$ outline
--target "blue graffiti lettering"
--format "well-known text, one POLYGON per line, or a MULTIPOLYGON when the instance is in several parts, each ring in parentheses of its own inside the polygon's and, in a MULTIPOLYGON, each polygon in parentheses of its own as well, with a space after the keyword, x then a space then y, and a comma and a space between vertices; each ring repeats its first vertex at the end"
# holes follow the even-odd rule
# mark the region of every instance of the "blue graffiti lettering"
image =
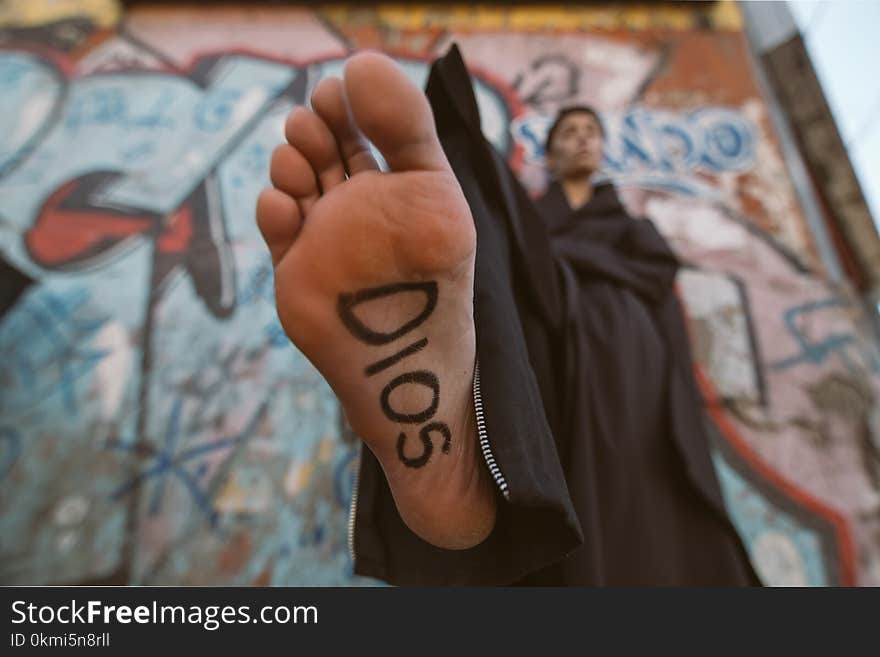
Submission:
POLYGON ((265 262, 260 264, 251 271, 247 280, 243 285, 237 296, 239 306, 244 306, 252 304, 262 300, 270 302, 274 302, 274 293, 272 269, 269 263, 265 262))
POLYGON ((832 297, 827 299, 803 304, 787 309, 783 316, 786 327, 800 349, 798 353, 769 364, 770 369, 781 370, 800 364, 820 365, 833 355, 837 355, 850 372, 856 372, 860 369, 849 352, 850 347, 858 349, 863 360, 874 373, 880 373, 880 363, 876 355, 861 348, 861 344, 854 334, 847 332, 834 332, 819 341, 813 341, 796 325, 799 317, 828 308, 849 306, 848 302, 838 297, 832 297))
POLYGON ((749 166, 754 160, 755 131, 751 123, 739 113, 726 108, 705 108, 692 113, 689 118, 697 133, 704 136, 703 150, 700 157, 703 164, 714 171, 732 171, 741 170, 749 166))
POLYGON ((277 319, 269 323, 265 328, 265 332, 269 346, 275 348, 290 346, 290 341, 277 319))
POLYGON ((696 150, 691 135, 680 126, 668 124, 660 127, 657 132, 660 154, 660 164, 663 170, 671 172, 676 170, 677 162, 681 168, 691 169, 695 168, 694 154, 696 150))
POLYGON ((60 393, 67 412, 76 414, 76 383, 88 374, 108 355, 108 351, 87 346, 89 338, 105 324, 106 319, 89 316, 80 311, 88 296, 86 290, 77 290, 64 297, 48 292, 33 296, 20 305, 4 326, 2 336, 4 371, 4 387, 10 392, 0 407, 7 411, 40 402, 56 393, 60 393))
POLYGON ((240 89, 220 89, 211 95, 204 98, 194 107, 194 123, 200 129, 207 132, 216 132, 221 130, 229 123, 237 104, 243 94, 240 89))
POLYGON ((129 103, 128 91, 125 87, 110 85, 91 88, 74 97, 64 121, 64 125, 68 130, 75 131, 88 126, 118 126, 126 129, 147 128, 173 129, 175 125, 173 118, 167 113, 175 95, 167 90, 162 90, 150 106, 144 110, 134 113, 129 103))
POLYGON ((123 89, 111 86, 94 88, 87 91, 73 101, 64 122, 65 127, 70 130, 75 130, 88 125, 103 125, 121 122, 127 113, 127 100, 123 89))
MULTIPOLYGON (((265 401, 253 414, 239 433, 211 440, 196 446, 177 451, 177 446, 180 438, 183 400, 179 398, 175 401, 165 429, 163 446, 152 458, 153 462, 139 473, 121 485, 110 494, 113 499, 121 499, 144 483, 152 480, 155 484, 148 505, 148 513, 153 516, 160 513, 162 500, 170 475, 182 484, 196 506, 206 516, 211 527, 216 527, 219 513, 214 506, 207 484, 202 483, 208 471, 208 464, 204 462, 195 463, 193 470, 188 470, 185 465, 221 450, 229 450, 247 440, 255 431, 266 412, 269 400, 265 401)), ((109 447, 137 454, 140 448, 137 444, 113 442, 109 447)))

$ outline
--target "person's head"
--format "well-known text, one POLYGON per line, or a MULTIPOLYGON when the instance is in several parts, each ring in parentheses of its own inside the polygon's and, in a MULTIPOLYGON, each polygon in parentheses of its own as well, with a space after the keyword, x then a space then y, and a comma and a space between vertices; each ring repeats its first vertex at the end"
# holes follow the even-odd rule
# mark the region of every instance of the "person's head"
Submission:
POLYGON ((548 167, 557 179, 588 177, 597 171, 601 166, 604 137, 604 129, 597 112, 589 106, 578 105, 564 108, 559 111, 547 134, 545 149, 548 167))

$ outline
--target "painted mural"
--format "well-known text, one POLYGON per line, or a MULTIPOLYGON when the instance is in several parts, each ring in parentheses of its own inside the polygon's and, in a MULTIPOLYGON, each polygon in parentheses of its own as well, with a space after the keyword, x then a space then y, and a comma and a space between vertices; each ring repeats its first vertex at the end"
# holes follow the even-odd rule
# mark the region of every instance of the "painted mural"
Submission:
POLYGON ((136 7, 124 15, 114 2, 33 3, 0 15, 0 251, 21 292, 0 317, 0 583, 74 583, 344 585, 376 583, 352 576, 346 522, 359 449, 327 384, 285 337, 275 315, 271 265, 253 218, 256 195, 268 182, 269 154, 282 137, 283 118, 324 76, 337 75, 350 51, 369 46, 390 52, 417 82, 424 83, 431 60, 456 41, 471 68, 485 133, 535 195, 546 185, 542 144, 550 119, 560 106, 586 102, 600 109, 608 132, 604 174, 616 182, 631 212, 654 221, 686 264, 677 283, 687 311, 717 466, 731 514, 765 582, 796 585, 880 584, 880 368, 877 347, 862 337, 859 303, 850 289, 828 283, 787 176, 732 3, 697 9, 594 8, 567 12, 541 9, 291 9, 136 7))

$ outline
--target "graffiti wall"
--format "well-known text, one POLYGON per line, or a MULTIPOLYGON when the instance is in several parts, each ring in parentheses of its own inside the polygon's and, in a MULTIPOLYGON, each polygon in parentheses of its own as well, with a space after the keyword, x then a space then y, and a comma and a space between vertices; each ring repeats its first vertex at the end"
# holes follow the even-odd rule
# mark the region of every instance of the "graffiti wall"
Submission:
POLYGON ((727 2, 695 8, 487 9, 416 9, 176 8, 139 3, 124 14, 114 2, 25 3, 0 15, 0 251, 5 262, 0 329, 0 581, 7 583, 125 582, 130 583, 329 585, 374 584, 353 576, 348 547, 348 508, 359 449, 327 384, 285 337, 275 315, 271 264, 253 220, 256 195, 268 182, 268 155, 282 137, 283 118, 324 76, 337 75, 351 51, 369 46, 390 52, 417 82, 424 83, 431 60, 456 41, 472 71, 485 133, 535 196, 545 187, 542 140, 557 108, 586 102, 600 109, 608 134, 603 174, 615 181, 632 213, 654 221, 686 263, 677 284, 687 310, 714 442, 715 460, 732 515, 762 576, 768 584, 880 584, 880 359, 875 346, 862 337, 858 302, 849 289, 828 283, 786 173, 764 103, 757 88, 735 6, 727 2))

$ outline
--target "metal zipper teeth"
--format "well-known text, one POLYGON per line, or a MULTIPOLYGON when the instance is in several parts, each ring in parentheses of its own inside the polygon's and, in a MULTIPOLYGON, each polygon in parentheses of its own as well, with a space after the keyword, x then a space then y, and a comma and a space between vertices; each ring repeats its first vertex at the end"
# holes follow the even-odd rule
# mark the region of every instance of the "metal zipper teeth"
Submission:
POLYGON ((349 555, 353 565, 355 561, 354 536, 355 532, 355 521, 357 506, 358 489, 360 473, 360 456, 359 456, 352 493, 349 511, 348 524, 348 543, 349 555))
POLYGON ((481 450, 485 461, 489 469, 490 473, 505 499, 509 500, 510 494, 508 484, 495 459, 492 453, 488 438, 483 410, 481 394, 479 370, 479 362, 476 362, 475 369, 473 387, 474 404, 478 438, 481 450))

